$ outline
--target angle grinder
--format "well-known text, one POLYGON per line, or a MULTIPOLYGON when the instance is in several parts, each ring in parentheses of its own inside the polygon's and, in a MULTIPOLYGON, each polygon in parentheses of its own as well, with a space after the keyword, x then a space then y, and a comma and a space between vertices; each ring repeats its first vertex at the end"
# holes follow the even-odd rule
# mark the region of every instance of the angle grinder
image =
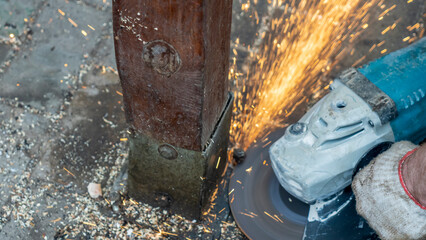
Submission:
POLYGON ((421 142, 426 136, 426 37, 405 48, 396 51, 356 69, 352 68, 345 71, 330 84, 330 92, 319 101, 298 121, 286 129, 277 130, 270 139, 275 137, 284 131, 284 135, 280 138, 268 150, 257 146, 247 150, 247 159, 235 168, 230 184, 229 200, 234 218, 243 232, 251 239, 377 239, 377 236, 362 217, 356 214, 355 199, 350 187, 353 176, 379 154, 387 149, 396 141, 407 140, 417 143, 421 142))

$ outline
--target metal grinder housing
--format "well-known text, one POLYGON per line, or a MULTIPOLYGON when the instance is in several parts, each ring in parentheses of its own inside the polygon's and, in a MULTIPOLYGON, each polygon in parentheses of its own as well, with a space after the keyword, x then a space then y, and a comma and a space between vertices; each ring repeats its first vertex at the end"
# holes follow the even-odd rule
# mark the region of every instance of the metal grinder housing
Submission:
POLYGON ((280 183, 290 194, 307 203, 311 203, 332 196, 350 184, 353 175, 360 166, 360 161, 368 152, 384 143, 407 140, 417 143, 424 139, 426 134, 426 37, 414 44, 369 63, 359 69, 351 68, 343 72, 330 86, 330 92, 317 103, 296 123, 288 127, 284 135, 270 147, 270 156, 273 169, 280 183))

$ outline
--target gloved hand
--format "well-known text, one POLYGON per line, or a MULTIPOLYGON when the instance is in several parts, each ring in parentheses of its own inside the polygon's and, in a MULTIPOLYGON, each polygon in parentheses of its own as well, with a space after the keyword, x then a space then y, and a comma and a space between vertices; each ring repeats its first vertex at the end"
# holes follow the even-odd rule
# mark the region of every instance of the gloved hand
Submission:
POLYGON ((392 145, 390 149, 376 157, 372 162, 361 170, 355 177, 352 183, 352 188, 356 198, 356 204, 357 212, 367 220, 369 224, 377 233, 381 239, 426 239, 426 145, 416 149, 418 146, 408 142, 399 142, 392 145))

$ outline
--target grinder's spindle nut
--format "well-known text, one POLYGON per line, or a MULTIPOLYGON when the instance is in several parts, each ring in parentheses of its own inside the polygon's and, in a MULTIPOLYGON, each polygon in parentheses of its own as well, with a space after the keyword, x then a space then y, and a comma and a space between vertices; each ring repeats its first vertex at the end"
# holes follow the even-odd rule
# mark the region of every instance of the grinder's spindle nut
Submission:
POLYGON ((241 149, 238 148, 233 150, 233 157, 234 161, 238 164, 241 164, 244 160, 246 157, 245 151, 242 149, 241 149))

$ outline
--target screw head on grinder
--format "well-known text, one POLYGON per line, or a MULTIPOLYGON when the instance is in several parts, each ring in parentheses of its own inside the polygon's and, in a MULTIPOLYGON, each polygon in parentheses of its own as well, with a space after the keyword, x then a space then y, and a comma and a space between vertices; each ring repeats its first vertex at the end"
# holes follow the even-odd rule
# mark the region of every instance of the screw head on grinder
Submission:
POLYGON ((234 161, 236 164, 237 165, 242 163, 246 157, 245 151, 243 149, 237 148, 233 150, 233 157, 234 161))
POLYGON ((289 133, 295 135, 299 135, 305 132, 306 132, 307 128, 306 124, 304 123, 303 123, 298 122, 290 126, 289 133))

